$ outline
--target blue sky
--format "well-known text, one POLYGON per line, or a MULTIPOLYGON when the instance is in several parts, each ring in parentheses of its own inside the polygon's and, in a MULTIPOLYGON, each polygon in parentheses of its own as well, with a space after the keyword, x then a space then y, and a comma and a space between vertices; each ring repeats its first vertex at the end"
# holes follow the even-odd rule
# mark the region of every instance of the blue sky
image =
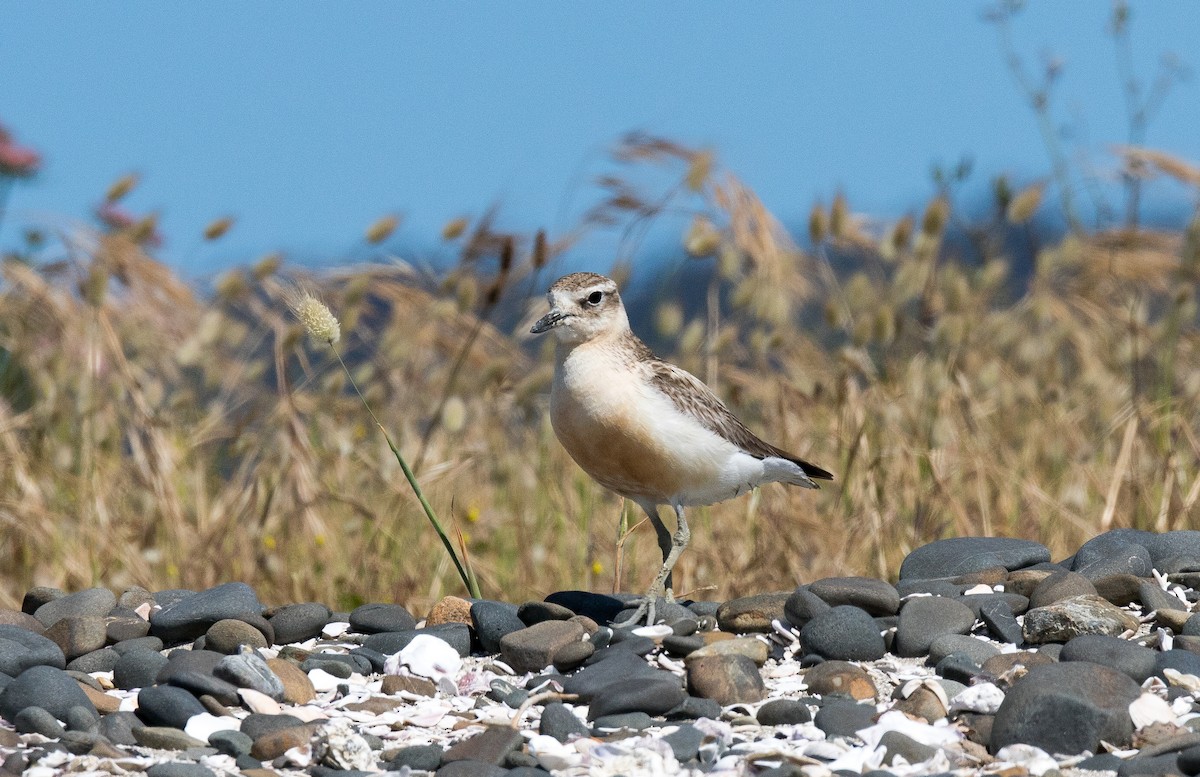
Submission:
MULTIPOLYGON (((12 193, 0 243, 12 247, 22 223, 61 227, 86 218, 112 180, 133 169, 143 179, 127 203, 132 211, 161 211, 165 259, 194 277, 277 250, 319 265, 364 255, 362 230, 379 215, 396 210, 406 218, 394 241, 418 253, 434 243, 444 221, 500 203, 502 228, 564 230, 596 194, 586 183, 603 165, 604 152, 624 133, 638 129, 715 149, 722 163, 749 183, 782 220, 800 225, 814 201, 844 190, 855 210, 889 218, 919 207, 931 195, 930 167, 970 155, 976 170, 966 190, 982 195, 991 176, 1006 171, 1020 184, 1048 175, 1049 165, 1037 126, 1003 62, 994 27, 982 21, 983 2, 948 1, 924 3, 760 3, 736 6, 704 2, 346 3, 23 3, 6 5, 0 36, 0 121, 46 156, 44 173, 12 193), (214 245, 199 239, 204 225, 223 214, 237 216, 235 229, 214 245)), ((1014 41, 1033 67, 1050 51, 1065 62, 1056 94, 1060 119, 1073 121, 1097 164, 1112 167, 1105 149, 1126 139, 1125 114, 1104 1, 1033 2, 1014 22, 1014 41)), ((1200 3, 1132 4, 1135 68, 1148 81, 1165 51, 1199 71, 1200 3)), ((1148 144, 1200 162, 1200 72, 1172 90, 1148 134, 1148 144)), ((1188 205, 1188 193, 1164 183, 1152 189, 1152 205, 1188 205)), ((593 241, 576 262, 607 268, 613 246, 593 241)))

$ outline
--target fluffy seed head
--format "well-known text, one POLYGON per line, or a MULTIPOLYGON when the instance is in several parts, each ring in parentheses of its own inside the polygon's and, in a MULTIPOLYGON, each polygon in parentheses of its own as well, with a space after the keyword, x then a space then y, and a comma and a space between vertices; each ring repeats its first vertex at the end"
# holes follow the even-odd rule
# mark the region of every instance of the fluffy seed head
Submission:
POLYGON ((331 346, 337 343, 340 338, 340 323, 325 304, 307 290, 296 289, 289 293, 286 300, 287 304, 313 341, 331 346))

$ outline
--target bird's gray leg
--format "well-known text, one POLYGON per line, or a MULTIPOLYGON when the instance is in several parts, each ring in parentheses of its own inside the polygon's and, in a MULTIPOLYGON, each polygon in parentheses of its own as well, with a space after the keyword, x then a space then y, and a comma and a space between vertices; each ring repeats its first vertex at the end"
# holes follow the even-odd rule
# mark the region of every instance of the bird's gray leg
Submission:
MULTIPOLYGON (((656 526, 656 532, 661 525, 662 529, 659 533, 660 545, 665 554, 663 565, 646 595, 639 601, 637 609, 632 616, 621 621, 613 623, 614 627, 631 627, 640 623, 643 616, 646 616, 646 625, 655 624, 655 608, 658 597, 668 593, 674 565, 690 539, 690 531, 684 515, 683 505, 677 503, 674 507, 677 519, 677 529, 673 536, 669 534, 659 518, 648 510, 656 526), (664 535, 668 538, 669 544, 661 542, 664 535)), ((673 595, 668 594, 668 598, 673 601, 673 595)))
MULTIPOLYGON (((672 535, 658 514, 657 506, 652 506, 645 509, 654 527, 656 534, 658 546, 661 552, 664 564, 665 564, 672 549, 672 535)), ((671 577, 669 574, 665 583, 666 588, 671 588, 671 577)))

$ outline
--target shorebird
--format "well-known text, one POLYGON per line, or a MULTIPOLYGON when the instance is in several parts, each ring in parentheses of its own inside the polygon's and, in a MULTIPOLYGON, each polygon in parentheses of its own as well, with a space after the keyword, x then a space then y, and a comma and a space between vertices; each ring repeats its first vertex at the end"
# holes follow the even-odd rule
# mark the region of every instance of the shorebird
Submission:
POLYGON ((761 440, 742 424, 705 384, 685 370, 658 359, 632 331, 614 280, 594 273, 574 273, 556 280, 546 294, 551 309, 530 328, 533 335, 553 331, 556 337, 555 367, 551 398, 551 421, 557 437, 575 462, 601 485, 641 506, 652 522, 663 557, 662 567, 632 616, 614 625, 633 626, 644 616, 653 625, 655 604, 659 596, 673 597, 670 587, 673 568, 691 536, 683 510, 688 506, 708 505, 734 498, 764 484, 776 482, 818 489, 814 479, 833 479, 830 473, 761 440), (658 514, 658 505, 668 505, 676 511, 677 527, 672 535, 658 514))

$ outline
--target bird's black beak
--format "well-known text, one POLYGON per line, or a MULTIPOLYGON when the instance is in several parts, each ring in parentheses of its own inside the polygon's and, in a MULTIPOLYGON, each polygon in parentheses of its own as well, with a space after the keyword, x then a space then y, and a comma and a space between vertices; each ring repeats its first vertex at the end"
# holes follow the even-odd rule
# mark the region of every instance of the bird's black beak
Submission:
POLYGON ((552 310, 533 324, 530 331, 533 334, 540 334, 545 332, 557 325, 566 317, 564 313, 556 309, 552 310))

